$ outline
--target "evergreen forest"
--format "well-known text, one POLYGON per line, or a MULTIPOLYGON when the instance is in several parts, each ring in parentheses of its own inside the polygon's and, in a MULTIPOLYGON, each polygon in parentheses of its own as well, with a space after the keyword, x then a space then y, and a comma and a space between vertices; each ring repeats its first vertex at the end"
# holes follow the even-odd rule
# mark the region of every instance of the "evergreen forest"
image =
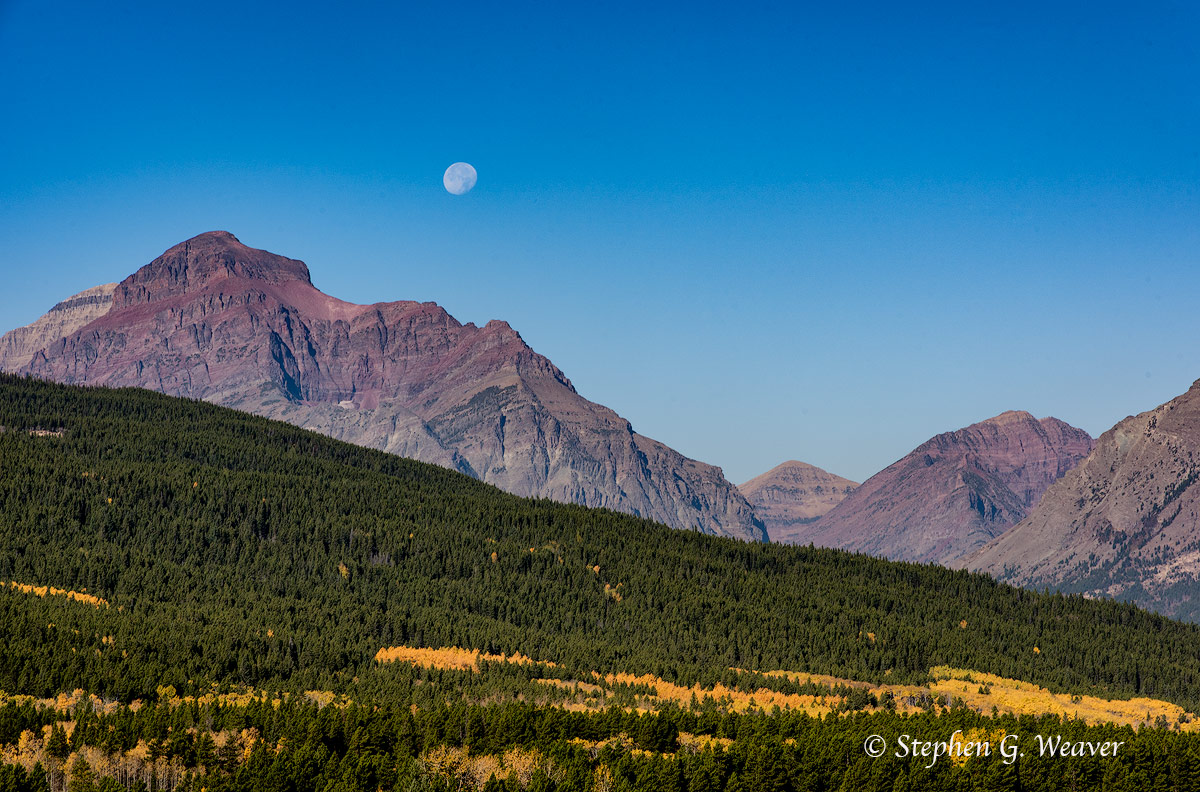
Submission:
POLYGON ((512 496, 466 476, 213 405, 132 389, 80 388, 0 374, 0 790, 285 790, 468 789, 495 790, 1200 789, 1200 743, 1183 722, 1088 726, 1079 720, 981 713, 945 700, 906 714, 875 699, 823 716, 706 701, 643 712, 634 689, 591 710, 575 711, 555 686, 530 683, 534 673, 568 685, 604 674, 650 675, 676 685, 798 691, 801 684, 767 672, 783 670, 875 683, 923 685, 938 665, 1020 679, 1062 694, 1159 699, 1200 711, 1200 629, 1119 603, 1011 588, 985 576, 816 548, 755 544, 675 530, 625 514, 512 496), (1126 743, 1117 758, 944 759, 928 768, 917 760, 865 756, 862 743, 871 734, 949 736, 957 728, 984 734, 1020 733, 1024 749, 1035 732, 1126 743), (375 660, 379 650, 392 646, 457 647, 530 660, 526 665, 485 663, 476 671, 446 671, 375 660))

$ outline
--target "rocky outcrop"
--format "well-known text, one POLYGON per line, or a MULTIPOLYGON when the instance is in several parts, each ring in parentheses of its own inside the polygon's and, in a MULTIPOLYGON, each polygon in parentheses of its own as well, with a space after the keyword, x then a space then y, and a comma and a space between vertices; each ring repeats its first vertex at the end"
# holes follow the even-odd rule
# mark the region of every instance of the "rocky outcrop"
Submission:
POLYGON ((1024 518, 1048 488, 1087 455, 1094 443, 1088 434, 1052 417, 1038 420, 1026 412, 1014 411, 935 437, 859 486, 833 509, 792 536, 791 541, 864 552, 897 560, 947 564, 986 544, 1024 518))
POLYGON ((1035 509, 1018 525, 958 564, 1019 585, 1126 599, 1178 618, 1200 620, 1200 386, 1198 380, 1186 393, 1150 411, 1123 420, 1100 437, 1089 457, 1047 490, 1035 509))
POLYGON ((747 499, 764 525, 771 541, 786 542, 804 531, 804 527, 839 504, 858 484, 812 465, 793 460, 785 462, 739 486, 739 490, 747 499))
POLYGON ((47 313, 31 324, 11 331, 0 338, 0 370, 14 372, 27 365, 35 352, 53 342, 70 334, 109 311, 112 304, 112 297, 117 284, 106 284, 88 289, 57 304, 47 313))
POLYGON ((436 304, 405 301, 360 305, 340 301, 315 289, 303 262, 246 247, 228 232, 211 232, 177 245, 115 287, 110 312, 38 348, 20 370, 60 382, 142 387, 213 402, 280 419, 348 441, 455 468, 514 493, 615 509, 680 527, 753 540, 766 537, 749 504, 716 468, 690 459, 638 433, 618 414, 579 395, 565 375, 549 360, 533 351, 507 323, 461 324, 436 304))

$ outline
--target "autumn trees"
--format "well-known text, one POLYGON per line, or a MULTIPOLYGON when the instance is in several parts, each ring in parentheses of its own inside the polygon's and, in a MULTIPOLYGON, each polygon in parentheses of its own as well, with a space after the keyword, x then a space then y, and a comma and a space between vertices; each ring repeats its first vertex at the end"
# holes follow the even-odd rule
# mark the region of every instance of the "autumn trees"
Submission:
POLYGON ((756 790, 1044 790, 1103 788, 1107 790, 1193 789, 1200 776, 1200 735, 1171 729, 1094 726, 1058 717, 985 716, 959 707, 908 716, 886 711, 814 718, 800 711, 700 713, 690 708, 668 708, 656 714, 615 710, 581 713, 517 704, 470 705, 458 701, 415 711, 407 706, 318 705, 304 698, 231 704, 165 700, 139 707, 107 704, 77 740, 77 709, 47 713, 62 720, 45 727, 47 740, 25 733, 21 750, 0 742, 0 790, 175 791, 293 790, 300 792, 335 790, 542 790, 552 792, 594 792, 598 790, 721 792, 756 790), (999 753, 933 762, 899 758, 890 752, 874 760, 863 751, 864 739, 878 733, 894 743, 903 734, 942 740, 958 730, 984 740, 1019 734, 1023 755, 1009 762, 999 753), (1058 735, 1070 741, 1120 741, 1124 746, 1114 758, 1042 757, 1036 749, 1036 735, 1058 735), (61 760, 46 753, 51 733, 66 724, 73 750, 61 760), (91 743, 112 730, 129 732, 135 744, 106 751, 91 743), (210 742, 218 747, 212 759, 173 736, 186 732, 193 747, 210 742), (148 744, 157 743, 162 754, 152 759, 148 744))

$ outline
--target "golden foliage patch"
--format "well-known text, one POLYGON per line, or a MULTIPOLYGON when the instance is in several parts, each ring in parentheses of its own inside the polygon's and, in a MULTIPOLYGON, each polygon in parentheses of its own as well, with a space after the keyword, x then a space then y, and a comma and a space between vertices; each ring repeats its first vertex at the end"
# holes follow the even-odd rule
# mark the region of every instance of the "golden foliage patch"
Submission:
POLYGON ((478 671, 480 661, 511 663, 521 665, 542 665, 555 668, 554 662, 535 660, 519 653, 512 655, 498 655, 483 653, 478 650, 469 650, 456 647, 446 647, 435 649, 396 646, 381 648, 375 655, 375 661, 381 663, 402 661, 421 667, 448 670, 463 670, 478 671))
MULTIPOLYGON (((933 681, 926 685, 874 684, 825 675, 781 670, 762 672, 766 676, 786 677, 796 683, 864 690, 874 694, 879 702, 890 696, 896 711, 903 713, 919 712, 936 700, 942 707, 957 702, 989 716, 994 706, 999 713, 1050 715, 1081 719, 1090 724, 1109 723, 1128 725, 1152 723, 1162 716, 1185 731, 1200 730, 1196 716, 1169 702, 1146 698, 1125 700, 1053 693, 1038 685, 971 670, 937 667, 930 670, 933 681)), ((731 711, 769 710, 777 706, 785 710, 802 710, 816 716, 843 710, 844 696, 836 694, 790 694, 762 688, 747 692, 717 684, 709 688, 678 685, 653 675, 593 672, 587 680, 535 678, 536 683, 575 693, 575 698, 553 704, 568 710, 597 710, 609 706, 611 698, 620 687, 635 691, 636 709, 650 711, 668 702, 684 707, 707 700, 731 711)), ((479 671, 482 661, 558 667, 552 662, 534 660, 523 655, 493 655, 456 647, 434 649, 399 646, 380 649, 375 656, 376 662, 407 662, 415 666, 449 670, 479 671)), ((744 669, 732 668, 736 673, 752 673, 744 669)), ((973 735, 964 736, 968 740, 978 739, 973 735)))
POLYGON ((97 608, 102 607, 109 607, 108 600, 86 593, 86 588, 82 592, 60 589, 50 586, 38 586, 16 582, 5 583, 0 580, 0 586, 8 586, 16 590, 43 598, 50 596, 63 596, 68 599, 92 605, 97 608))

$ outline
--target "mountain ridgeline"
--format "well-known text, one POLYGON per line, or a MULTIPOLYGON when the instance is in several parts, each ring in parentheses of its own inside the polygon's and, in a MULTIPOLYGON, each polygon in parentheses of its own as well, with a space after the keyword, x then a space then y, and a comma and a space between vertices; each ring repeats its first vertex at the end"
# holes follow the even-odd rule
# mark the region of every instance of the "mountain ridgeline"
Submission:
POLYGON ((1012 589, 983 575, 876 559, 833 550, 750 543, 669 528, 616 512, 513 496, 463 474, 349 444, 238 411, 136 389, 91 389, 0 374, 0 580, 77 592, 80 600, 0 587, 0 690, 44 695, 79 687, 124 700, 152 696, 160 684, 197 692, 211 683, 369 694, 375 702, 387 703, 392 676, 372 660, 382 646, 460 646, 555 661, 563 674, 617 671, 652 674, 684 683, 718 678, 732 667, 754 670, 786 669, 892 683, 924 679, 929 668, 943 664, 1033 681, 1061 691, 1156 695, 1195 709, 1200 703, 1200 630, 1118 603, 1012 589))
POLYGON ((856 488, 815 521, 795 524, 772 533, 772 539, 865 552, 896 560, 949 564, 982 546, 1024 518, 1051 485, 1091 452, 1093 440, 1087 433, 1055 418, 1037 419, 1025 411, 1010 411, 958 430, 937 435, 856 488))
POLYGON ((452 468, 517 494, 614 509, 678 527, 761 542, 767 536, 749 504, 717 467, 695 461, 638 432, 620 415, 579 395, 563 372, 532 348, 504 321, 462 325, 437 304, 402 301, 357 306, 317 291, 303 262, 245 246, 228 232, 208 232, 176 245, 116 285, 92 289, 63 302, 43 318, 0 339, 0 369, 67 383, 141 387, 217 403, 293 423, 343 440, 452 468))
POLYGON ((984 571, 1015 584, 1120 598, 1180 618, 1200 621, 1200 415, 1200 384, 1198 380, 1187 392, 1154 409, 1125 419, 1101 436, 1094 450, 1081 464, 1052 486, 1030 514, 1010 531, 959 562, 961 566, 984 571))
POLYGON ((114 283, 90 288, 55 305, 47 313, 31 324, 11 331, 0 338, 0 370, 16 370, 27 365, 37 351, 55 342, 104 315, 111 309, 113 293, 118 285, 114 283))

